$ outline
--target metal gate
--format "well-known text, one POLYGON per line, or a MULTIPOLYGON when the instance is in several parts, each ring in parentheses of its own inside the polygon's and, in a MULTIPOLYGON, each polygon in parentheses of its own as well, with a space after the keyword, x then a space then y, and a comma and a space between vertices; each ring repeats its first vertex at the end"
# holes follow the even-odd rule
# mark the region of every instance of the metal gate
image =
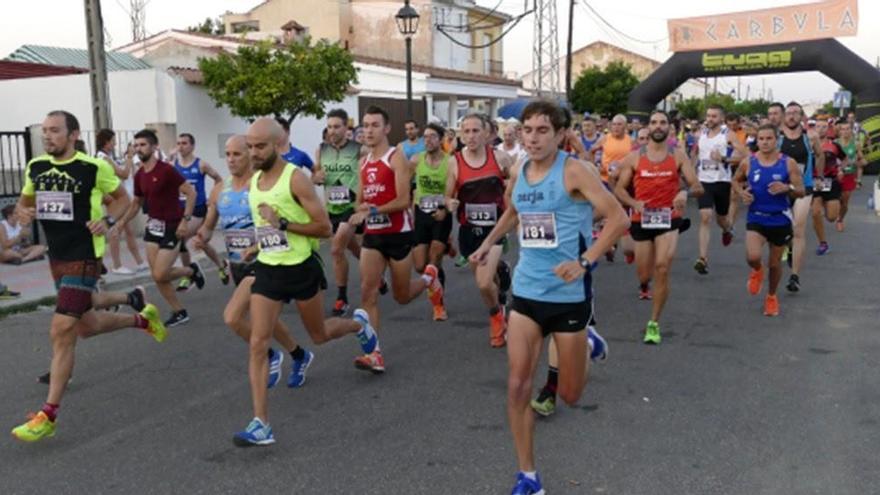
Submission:
POLYGON ((15 203, 23 188, 26 166, 32 156, 30 135, 28 131, 6 132, 0 131, 0 207, 15 203))

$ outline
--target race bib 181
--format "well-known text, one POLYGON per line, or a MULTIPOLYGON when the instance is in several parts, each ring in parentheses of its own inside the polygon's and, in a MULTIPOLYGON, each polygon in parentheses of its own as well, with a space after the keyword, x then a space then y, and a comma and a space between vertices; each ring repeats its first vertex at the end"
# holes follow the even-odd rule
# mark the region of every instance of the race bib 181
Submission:
POLYGON ((525 212, 519 214, 520 230, 520 246, 527 248, 555 248, 559 245, 556 233, 556 227, 555 214, 551 212, 546 213, 540 212, 525 212))

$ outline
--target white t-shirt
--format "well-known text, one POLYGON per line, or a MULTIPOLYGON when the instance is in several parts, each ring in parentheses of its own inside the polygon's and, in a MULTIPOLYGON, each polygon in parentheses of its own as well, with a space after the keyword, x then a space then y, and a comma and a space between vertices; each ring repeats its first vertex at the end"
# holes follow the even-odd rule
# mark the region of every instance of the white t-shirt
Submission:
MULTIPOLYGON (((108 154, 103 151, 99 151, 95 154, 97 158, 102 159, 118 167, 124 166, 122 162, 116 159, 115 156, 108 154)), ((120 178, 120 182, 121 182, 128 193, 129 197, 133 197, 133 183, 134 169, 127 179, 124 180, 120 178)))
POLYGON ((718 134, 712 137, 708 136, 708 129, 705 129, 701 132, 698 143, 698 162, 697 169, 699 181, 707 183, 724 182, 731 182, 731 171, 728 165, 721 161, 713 160, 711 157, 712 152, 716 151, 725 158, 728 145, 727 136, 727 128, 723 126, 718 134))
MULTIPOLYGON (((2 225, 5 231, 7 241, 10 240, 18 236, 22 230, 22 226, 19 224, 12 226, 7 220, 3 220, 2 225)), ((16 250, 20 245, 15 245, 10 249, 16 250)))
POLYGON ((515 142, 514 148, 510 150, 506 149, 503 142, 497 146, 496 150, 504 152, 511 156, 515 162, 520 160, 526 157, 527 153, 524 149, 519 142, 515 142))

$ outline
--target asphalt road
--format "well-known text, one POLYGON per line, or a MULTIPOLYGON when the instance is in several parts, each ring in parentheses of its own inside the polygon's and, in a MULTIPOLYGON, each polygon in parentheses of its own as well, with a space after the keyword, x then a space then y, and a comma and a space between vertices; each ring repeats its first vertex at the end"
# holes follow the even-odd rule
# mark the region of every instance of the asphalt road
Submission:
MULTIPOLYGON (((506 423, 506 353, 488 347, 487 319, 468 271, 448 267, 449 322, 432 323, 426 299, 401 308, 388 297, 383 300, 382 343, 389 371, 380 377, 358 371, 351 365, 358 348, 353 337, 318 347, 306 343, 318 355, 303 389, 291 391, 282 384, 270 393, 270 416, 278 443, 268 448, 237 449, 230 437, 251 419, 245 345, 222 324, 221 312, 230 291, 212 279, 207 289, 184 296, 193 321, 174 330, 163 345, 133 330, 79 342, 74 380, 62 405, 56 437, 34 445, 19 444, 8 436, 0 442, 0 494, 230 493, 361 494, 507 494, 517 467, 506 423)), ((864 210, 867 188, 856 195, 846 233, 829 232, 831 252, 822 258, 809 254, 799 295, 782 294, 780 318, 761 316, 762 298, 748 296, 742 234, 727 248, 722 248, 717 227, 713 234, 709 276, 699 276, 690 268, 696 253, 696 228, 684 234, 672 272, 672 297, 662 321, 663 345, 651 348, 640 343, 640 332, 649 314, 649 303, 639 301, 633 266, 602 263, 596 274, 598 326, 611 343, 611 359, 596 367, 579 407, 562 409, 537 426, 537 460, 549 494, 859 494, 879 492, 880 416, 877 249, 880 244, 880 218, 864 210)), ((0 424, 10 429, 45 400, 45 387, 34 382, 48 364, 47 310, 0 320, 0 395, 0 424)), ((307 339, 294 311, 283 314, 298 338, 307 339)))

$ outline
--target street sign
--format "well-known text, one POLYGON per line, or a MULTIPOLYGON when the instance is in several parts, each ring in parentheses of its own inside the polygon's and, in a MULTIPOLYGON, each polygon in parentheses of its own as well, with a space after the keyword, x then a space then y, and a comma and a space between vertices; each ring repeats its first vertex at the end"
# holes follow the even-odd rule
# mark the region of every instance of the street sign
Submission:
POLYGON ((833 102, 833 107, 841 109, 845 108, 849 108, 851 106, 852 94, 850 91, 839 91, 834 93, 833 102))

